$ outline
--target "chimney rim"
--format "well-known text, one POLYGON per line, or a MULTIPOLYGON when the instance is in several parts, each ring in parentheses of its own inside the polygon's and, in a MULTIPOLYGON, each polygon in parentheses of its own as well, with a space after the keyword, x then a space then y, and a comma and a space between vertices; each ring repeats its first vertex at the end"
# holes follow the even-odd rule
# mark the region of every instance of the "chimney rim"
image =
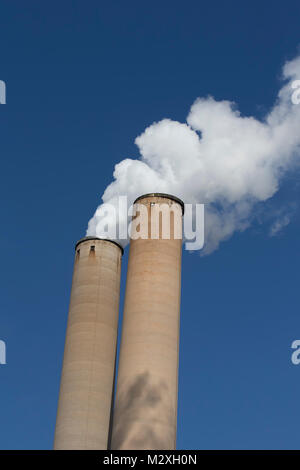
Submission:
POLYGON ((124 254, 124 250, 122 246, 116 241, 114 240, 101 238, 93 236, 87 236, 78 240, 75 245, 75 251, 80 244, 86 241, 97 240, 105 241, 110 242, 114 244, 120 248, 122 256, 124 254))
POLYGON ((159 197, 169 199, 174 201, 175 202, 179 203, 182 209, 182 213, 184 216, 184 202, 179 198, 175 196, 165 193, 148 193, 140 196, 135 199, 134 204, 135 204, 140 200, 149 197, 159 197))

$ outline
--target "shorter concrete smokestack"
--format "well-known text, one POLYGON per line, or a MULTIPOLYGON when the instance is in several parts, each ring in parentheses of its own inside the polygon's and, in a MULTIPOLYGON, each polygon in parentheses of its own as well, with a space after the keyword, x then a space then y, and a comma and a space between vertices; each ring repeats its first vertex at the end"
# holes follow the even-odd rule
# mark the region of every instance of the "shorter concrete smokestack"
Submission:
POLYGON ((88 449, 107 450, 115 367, 118 320, 121 262, 123 250, 116 242, 91 237, 82 238, 76 245, 73 278, 65 348, 57 417, 54 449, 88 449))
POLYGON ((112 440, 112 449, 147 449, 176 449, 178 360, 179 348, 182 230, 179 238, 175 238, 175 232, 182 228, 183 203, 179 199, 169 195, 155 193, 140 197, 135 202, 141 205, 148 215, 148 238, 131 239, 127 279, 119 365, 118 371, 117 390, 114 414, 112 440), (166 231, 170 233, 169 239, 163 239, 163 223, 160 216, 154 221, 155 206, 159 211, 166 207, 168 213, 174 214, 165 225, 166 231), (157 238, 151 238, 151 226, 154 233, 157 238))

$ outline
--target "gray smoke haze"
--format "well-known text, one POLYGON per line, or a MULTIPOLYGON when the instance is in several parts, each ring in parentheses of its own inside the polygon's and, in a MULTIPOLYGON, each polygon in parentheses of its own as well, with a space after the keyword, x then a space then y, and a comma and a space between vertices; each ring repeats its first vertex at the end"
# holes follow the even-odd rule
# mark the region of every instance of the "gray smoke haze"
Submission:
MULTIPOLYGON (((256 204, 268 200, 278 191, 281 180, 287 172, 300 164, 300 105, 292 103, 293 82, 300 79, 300 56, 284 65, 282 72, 283 85, 272 109, 262 120, 242 116, 234 103, 227 101, 216 101, 213 97, 199 98, 194 102, 186 119, 186 124, 168 119, 153 123, 135 140, 140 152, 140 159, 126 159, 117 164, 113 173, 114 181, 106 188, 102 197, 103 203, 117 204, 118 195, 127 195, 130 204, 139 196, 145 193, 156 192, 173 194, 179 197, 186 203, 205 203, 205 254, 214 251, 222 241, 228 239, 234 232, 245 230, 251 223, 256 204)), ((87 235, 97 236, 101 238, 100 221, 100 205, 88 225, 87 235)), ((283 216, 283 226, 289 221, 283 216)), ((279 225, 273 229, 273 235, 278 229, 279 225)))

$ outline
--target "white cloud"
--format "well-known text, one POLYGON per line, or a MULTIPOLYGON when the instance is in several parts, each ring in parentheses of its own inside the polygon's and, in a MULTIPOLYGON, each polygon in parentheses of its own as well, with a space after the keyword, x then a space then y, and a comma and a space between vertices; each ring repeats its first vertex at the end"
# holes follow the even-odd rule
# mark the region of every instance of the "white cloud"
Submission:
POLYGON ((274 222, 271 226, 269 234, 272 237, 279 234, 283 229, 285 227, 289 224, 291 219, 290 215, 286 214, 274 221, 274 222))
MULTIPOLYGON (((217 101, 211 97, 197 99, 191 108, 186 123, 165 119, 150 126, 135 140, 141 155, 139 160, 126 159, 115 166, 114 180, 106 189, 102 198, 104 203, 115 203, 117 195, 127 195, 131 204, 136 197, 148 192, 164 192, 176 195, 188 203, 206 203, 206 239, 205 250, 207 254, 217 248, 222 241, 230 237, 234 232, 243 230, 249 226, 256 203, 268 200, 277 192, 282 176, 295 165, 299 164, 300 150, 300 105, 294 105, 291 100, 292 92, 291 83, 300 76, 300 56, 283 66, 284 85, 280 91, 276 103, 264 120, 242 116, 234 104, 227 101, 217 101)), ((97 231, 99 220, 97 211, 89 223, 87 234, 101 236, 97 231)), ((279 230, 275 225, 272 233, 279 230)), ((281 223, 288 219, 282 217, 281 223)))

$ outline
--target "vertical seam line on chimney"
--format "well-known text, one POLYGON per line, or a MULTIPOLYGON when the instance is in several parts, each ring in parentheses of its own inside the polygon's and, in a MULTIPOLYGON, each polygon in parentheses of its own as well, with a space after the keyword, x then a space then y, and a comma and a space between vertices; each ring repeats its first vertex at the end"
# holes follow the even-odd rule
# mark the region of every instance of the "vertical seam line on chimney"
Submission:
MULTIPOLYGON (((92 389, 91 383, 93 379, 94 366, 95 358, 95 346, 96 342, 97 322, 98 310, 97 306, 99 305, 99 296, 101 284, 101 262, 99 262, 99 270, 97 278, 98 283, 97 294, 97 299, 95 307, 94 324, 93 346, 92 349, 92 359, 91 370, 89 376, 89 384, 88 399, 87 414, 86 425, 85 444, 85 448, 87 447, 87 443, 89 424, 90 402, 91 389, 92 389)), ((101 259, 103 245, 101 243, 99 247, 100 249, 100 257, 101 259)), ((97 259, 97 255, 95 258, 97 259)))

